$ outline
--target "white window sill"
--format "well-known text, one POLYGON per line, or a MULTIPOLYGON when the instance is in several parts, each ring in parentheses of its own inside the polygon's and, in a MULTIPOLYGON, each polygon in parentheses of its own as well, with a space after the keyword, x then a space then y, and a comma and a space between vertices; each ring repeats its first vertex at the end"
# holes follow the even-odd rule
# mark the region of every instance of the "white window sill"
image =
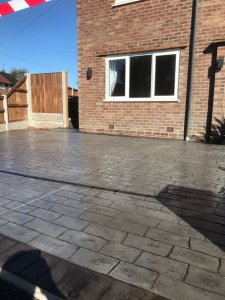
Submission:
POLYGON ((134 100, 130 99, 104 99, 103 102, 126 102, 131 103, 138 102, 136 103, 143 102, 150 102, 148 103, 155 102, 159 102, 157 103, 164 102, 180 102, 180 100, 176 99, 132 99, 134 100))
POLYGON ((115 7, 123 5, 128 4, 135 2, 138 2, 142 0, 126 0, 116 3, 116 0, 115 3, 112 7, 115 7))

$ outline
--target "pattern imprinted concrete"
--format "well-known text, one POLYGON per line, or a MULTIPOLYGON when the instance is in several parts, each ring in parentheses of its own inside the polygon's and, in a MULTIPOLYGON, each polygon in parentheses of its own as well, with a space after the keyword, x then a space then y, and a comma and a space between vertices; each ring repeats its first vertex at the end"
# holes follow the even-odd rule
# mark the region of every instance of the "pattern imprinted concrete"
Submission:
POLYGON ((134 138, 81 134, 72 130, 54 130, 50 131, 20 131, 0 134, 0 233, 69 261, 111 276, 174 300, 186 299, 225 300, 225 157, 224 146, 209 145, 154 139, 134 138))

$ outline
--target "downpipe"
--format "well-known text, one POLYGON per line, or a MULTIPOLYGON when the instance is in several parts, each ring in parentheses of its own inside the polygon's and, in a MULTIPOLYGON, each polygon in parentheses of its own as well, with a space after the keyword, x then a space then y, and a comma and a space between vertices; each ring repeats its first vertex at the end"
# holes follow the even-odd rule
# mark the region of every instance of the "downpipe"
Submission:
POLYGON ((194 72, 195 56, 195 50, 197 27, 198 4, 198 0, 193 0, 192 9, 191 31, 190 34, 189 55, 188 73, 187 84, 186 105, 185 113, 184 134, 184 141, 188 141, 190 140, 189 135, 190 122, 191 108, 192 99, 193 87, 193 76, 194 72))

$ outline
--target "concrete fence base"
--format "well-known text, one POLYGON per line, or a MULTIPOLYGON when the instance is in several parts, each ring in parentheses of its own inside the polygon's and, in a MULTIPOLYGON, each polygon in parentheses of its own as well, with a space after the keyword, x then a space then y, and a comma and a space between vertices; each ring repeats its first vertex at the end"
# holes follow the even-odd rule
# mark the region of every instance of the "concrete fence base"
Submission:
POLYGON ((28 129, 29 125, 29 121, 28 120, 24 120, 24 121, 13 122, 8 124, 8 130, 21 130, 28 129))
POLYGON ((39 113, 32 113, 31 115, 31 119, 29 122, 29 127, 40 128, 65 128, 64 120, 63 118, 63 114, 39 113))

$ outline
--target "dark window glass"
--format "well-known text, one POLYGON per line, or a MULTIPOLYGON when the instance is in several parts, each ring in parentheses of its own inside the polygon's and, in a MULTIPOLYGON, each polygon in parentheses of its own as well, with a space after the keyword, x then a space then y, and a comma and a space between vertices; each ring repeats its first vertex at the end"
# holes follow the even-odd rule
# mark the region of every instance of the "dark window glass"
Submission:
POLYGON ((150 97, 151 85, 151 67, 152 57, 149 55, 145 56, 130 57, 130 86, 129 97, 132 98, 139 98, 150 97))
POLYGON ((125 96, 125 59, 119 59, 117 60, 110 60, 109 63, 109 92, 110 96, 115 97, 121 96, 125 96))
POLYGON ((155 96, 173 96, 175 92, 175 79, 176 59, 176 55, 166 55, 164 56, 157 56, 156 59, 156 67, 155 88, 155 96))

